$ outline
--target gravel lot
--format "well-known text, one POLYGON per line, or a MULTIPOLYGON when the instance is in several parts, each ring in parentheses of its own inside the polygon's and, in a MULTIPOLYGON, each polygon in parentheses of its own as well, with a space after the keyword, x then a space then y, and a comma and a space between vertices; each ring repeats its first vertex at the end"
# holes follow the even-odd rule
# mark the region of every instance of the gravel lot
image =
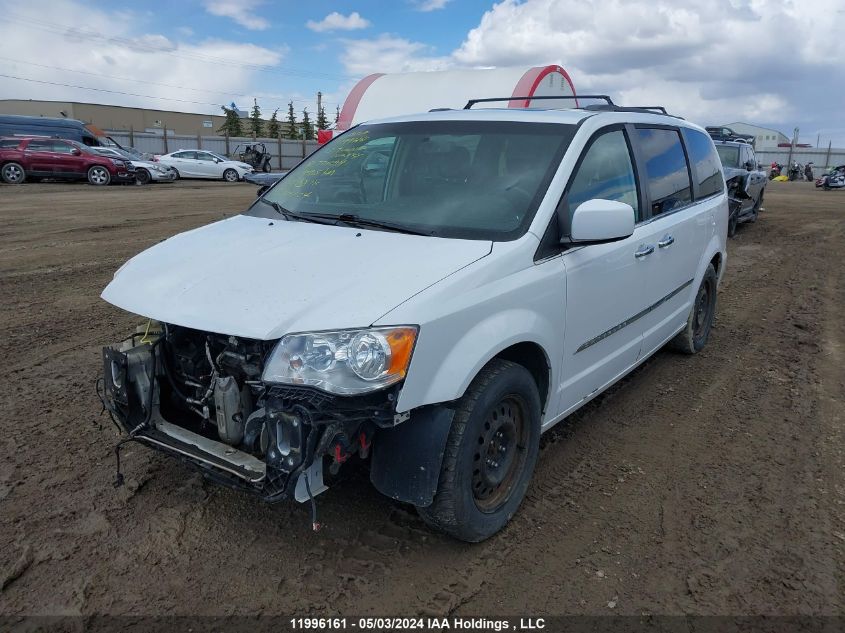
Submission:
POLYGON ((702 354, 690 358, 663 351, 605 395, 546 435, 528 498, 507 530, 485 543, 472 547, 429 532, 411 509, 395 505, 375 492, 359 469, 318 499, 323 531, 312 533, 308 509, 292 502, 273 506, 209 484, 171 459, 132 443, 123 451, 127 486, 113 489, 115 432, 94 394, 101 346, 122 338, 139 321, 98 299, 102 288, 125 259, 163 238, 242 210, 254 196, 254 186, 179 182, 173 185, 97 188, 86 185, 40 184, 0 187, 0 448, 0 614, 484 614, 845 614, 845 231, 845 191, 816 191, 809 183, 770 183, 759 222, 742 226, 732 242, 711 342, 702 354))

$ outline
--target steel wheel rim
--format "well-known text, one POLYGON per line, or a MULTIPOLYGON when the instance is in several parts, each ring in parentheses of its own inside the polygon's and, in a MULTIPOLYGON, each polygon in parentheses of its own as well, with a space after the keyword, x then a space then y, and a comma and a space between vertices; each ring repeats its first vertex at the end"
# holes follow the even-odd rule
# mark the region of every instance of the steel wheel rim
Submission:
POLYGON ((477 437, 473 459, 472 490, 474 501, 479 510, 486 513, 491 513, 500 509, 510 498, 527 458, 529 428, 524 404, 518 396, 511 395, 504 398, 490 411, 477 437))
POLYGON ((15 165, 9 165, 4 168, 4 174, 7 180, 14 182, 18 182, 22 176, 22 170, 15 165))
POLYGON ((102 168, 94 168, 91 173, 91 177, 94 182, 98 184, 102 184, 106 182, 107 178, 107 172, 102 168))
POLYGON ((704 283, 699 290, 696 299, 694 308, 693 329, 693 334, 695 338, 699 338, 703 335, 705 327, 709 320, 711 288, 709 283, 704 283))

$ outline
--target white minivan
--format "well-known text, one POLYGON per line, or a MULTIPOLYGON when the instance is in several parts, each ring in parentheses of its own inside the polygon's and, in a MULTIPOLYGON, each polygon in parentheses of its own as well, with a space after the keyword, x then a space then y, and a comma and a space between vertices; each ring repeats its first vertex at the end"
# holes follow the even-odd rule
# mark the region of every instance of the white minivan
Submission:
POLYGON ((134 257, 117 271, 102 295, 106 301, 145 318, 135 334, 104 349, 103 401, 126 436, 175 455, 216 481, 252 492, 270 502, 291 497, 312 504, 347 460, 368 460, 373 486, 394 500, 414 505, 427 523, 465 541, 481 541, 501 529, 520 506, 536 463, 540 435, 624 376, 667 343, 691 355, 706 345, 713 321, 718 284, 725 268, 728 207, 720 161, 708 133, 687 121, 645 109, 620 107, 607 105, 565 110, 490 108, 439 111, 366 123, 347 131, 316 151, 240 215, 171 237, 134 257))

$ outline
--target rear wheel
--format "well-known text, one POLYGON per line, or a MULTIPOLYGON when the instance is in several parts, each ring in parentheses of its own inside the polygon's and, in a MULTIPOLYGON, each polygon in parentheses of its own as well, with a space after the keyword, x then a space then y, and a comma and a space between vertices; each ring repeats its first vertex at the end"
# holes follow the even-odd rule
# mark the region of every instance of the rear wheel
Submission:
POLYGON ((238 172, 234 169, 229 168, 224 171, 223 175, 223 179, 228 182, 238 182, 239 178, 238 172))
POLYGON ((24 169, 20 164, 13 162, 4 164, 0 171, 0 175, 5 183, 10 184, 20 184, 24 182, 26 178, 26 174, 24 169))
POLYGON ((418 509, 421 516, 428 524, 458 539, 474 542, 485 540, 503 528, 517 510, 524 497, 537 459, 539 443, 541 403, 536 383, 530 373, 522 366, 509 361, 494 359, 480 372, 459 402, 447 443, 436 494, 430 506, 418 509))
POLYGON ((151 180, 151 176, 149 172, 145 169, 141 168, 136 170, 135 175, 136 179, 136 183, 140 185, 144 185, 148 184, 151 180))
POLYGON ((108 185, 111 179, 111 176, 108 170, 104 166, 96 165, 88 169, 87 176, 88 182, 93 185, 100 186, 108 185))
POLYGON ((717 275, 713 265, 709 264, 697 293, 685 328, 671 341, 671 346, 678 351, 688 354, 694 354, 700 351, 707 343, 712 327, 715 315, 717 296, 717 275))

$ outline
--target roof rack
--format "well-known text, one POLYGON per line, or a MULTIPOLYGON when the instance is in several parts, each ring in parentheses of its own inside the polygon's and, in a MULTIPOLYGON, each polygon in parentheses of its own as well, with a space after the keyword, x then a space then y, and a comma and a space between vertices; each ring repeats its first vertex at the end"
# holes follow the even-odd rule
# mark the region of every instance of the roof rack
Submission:
POLYGON ((642 106, 626 107, 615 104, 608 95, 594 94, 562 95, 539 96, 541 95, 511 97, 470 99, 463 109, 471 109, 474 104, 503 101, 524 101, 529 102, 533 100, 600 100, 606 103, 580 106, 579 109, 595 111, 632 112, 655 113, 671 116, 663 106, 642 106))
POLYGON ((609 96, 605 95, 566 95, 538 96, 533 96, 504 97, 500 98, 486 98, 470 99, 464 107, 464 109, 471 109, 473 105, 480 103, 496 102, 501 101, 515 101, 548 100, 562 100, 566 99, 570 100, 585 99, 598 99, 606 101, 607 105, 612 107, 616 107, 609 96))

